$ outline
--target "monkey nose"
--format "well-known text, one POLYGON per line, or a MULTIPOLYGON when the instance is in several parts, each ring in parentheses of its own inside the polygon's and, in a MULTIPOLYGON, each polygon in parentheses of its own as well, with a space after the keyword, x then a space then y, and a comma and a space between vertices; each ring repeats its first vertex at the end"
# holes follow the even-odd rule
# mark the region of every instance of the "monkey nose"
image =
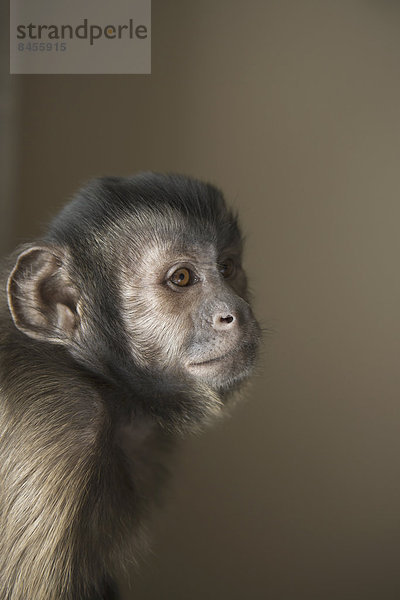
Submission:
POLYGON ((235 315, 231 313, 225 312, 227 313, 218 313, 214 315, 212 323, 213 328, 218 331, 225 331, 233 328, 236 324, 237 319, 235 315))

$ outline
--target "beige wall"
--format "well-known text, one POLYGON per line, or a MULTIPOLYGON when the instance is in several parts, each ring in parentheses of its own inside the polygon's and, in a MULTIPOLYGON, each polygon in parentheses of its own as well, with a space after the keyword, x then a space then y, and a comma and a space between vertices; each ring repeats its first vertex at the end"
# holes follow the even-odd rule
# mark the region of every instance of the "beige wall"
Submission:
POLYGON ((253 0, 248 3, 230 0, 153 0, 152 76, 39 76, 14 78, 21 86, 16 239, 37 234, 48 218, 83 181, 96 174, 126 174, 145 169, 179 171, 215 181, 239 209, 248 240, 247 264, 259 314, 267 333, 261 364, 248 398, 225 423, 186 443, 166 507, 155 519, 155 556, 148 557, 134 583, 135 600, 234 600, 267 598, 273 600, 392 600, 400 598, 400 276, 400 5, 390 0, 253 0))

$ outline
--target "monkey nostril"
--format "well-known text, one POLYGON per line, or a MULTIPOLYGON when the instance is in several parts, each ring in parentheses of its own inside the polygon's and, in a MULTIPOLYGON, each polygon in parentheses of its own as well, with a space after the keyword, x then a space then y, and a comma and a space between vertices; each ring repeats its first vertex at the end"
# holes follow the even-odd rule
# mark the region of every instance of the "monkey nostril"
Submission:
POLYGON ((218 330, 224 330, 229 328, 232 327, 236 320, 235 316, 231 314, 221 314, 221 313, 215 315, 213 321, 213 327, 218 330))
POLYGON ((234 321, 234 317, 230 315, 229 315, 225 317, 220 317, 220 321, 229 324, 233 322, 234 321))

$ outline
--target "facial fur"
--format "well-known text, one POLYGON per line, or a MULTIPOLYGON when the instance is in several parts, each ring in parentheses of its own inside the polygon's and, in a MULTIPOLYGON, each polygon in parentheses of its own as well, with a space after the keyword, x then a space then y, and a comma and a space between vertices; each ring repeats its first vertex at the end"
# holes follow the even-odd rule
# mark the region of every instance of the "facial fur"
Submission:
MULTIPOLYGON (((60 215, 63 228, 59 230, 57 220, 49 239, 69 249, 68 272, 80 297, 77 307, 79 325, 70 340, 71 351, 81 360, 91 362, 96 355, 100 372, 110 374, 109 367, 123 379, 129 380, 135 371, 155 373, 170 386, 189 380, 202 387, 206 386, 209 394, 226 394, 247 377, 254 363, 259 340, 259 328, 249 305, 246 277, 242 267, 242 240, 235 215, 227 209, 221 192, 212 186, 177 176, 171 177, 173 185, 166 186, 162 176, 152 175, 152 186, 149 190, 149 176, 126 180, 107 178, 95 182, 90 190, 81 193, 86 201, 96 194, 97 227, 90 236, 78 237, 80 222, 86 215, 74 213, 67 229, 65 225, 67 215, 60 215), (194 280, 182 287, 172 283, 171 276, 182 268, 194 280), (83 252, 89 257, 90 267, 82 276, 78 263, 83 252), (223 266, 228 260, 231 268, 228 278, 224 276, 223 266), (65 236, 66 230, 73 232, 74 239, 65 236), (99 353, 99 342, 103 337, 105 341, 99 353), (97 348, 93 348, 91 340, 97 340, 97 348), (99 190, 103 201, 99 206, 99 190)), ((89 202, 86 211, 93 210, 89 202)))
POLYGON ((121 271, 122 309, 133 355, 139 355, 142 366, 176 374, 184 373, 205 383, 215 390, 226 391, 243 379, 248 373, 254 361, 259 335, 258 327, 247 301, 246 281, 241 264, 241 256, 237 248, 218 249, 218 245, 207 236, 196 231, 189 221, 184 223, 185 236, 179 233, 183 223, 175 217, 170 224, 168 236, 154 228, 151 244, 144 244, 140 256, 128 255, 121 271), (171 274, 183 269, 189 271, 195 281, 181 288, 170 281, 171 274), (233 274, 225 280, 220 271, 224 260, 228 259, 234 262, 233 274))

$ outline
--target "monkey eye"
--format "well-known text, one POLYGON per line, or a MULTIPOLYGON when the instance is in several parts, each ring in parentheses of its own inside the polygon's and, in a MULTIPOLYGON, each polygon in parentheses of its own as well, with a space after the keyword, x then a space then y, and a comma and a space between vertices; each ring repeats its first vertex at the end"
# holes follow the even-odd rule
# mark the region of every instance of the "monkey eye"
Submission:
POLYGON ((196 282, 196 278, 192 271, 187 268, 182 267, 184 268, 180 268, 173 272, 169 279, 174 285, 181 287, 186 287, 196 282))
POLYGON ((229 278, 233 276, 235 272, 235 264, 233 260, 229 258, 228 258, 219 263, 218 267, 220 272, 224 278, 229 278))

